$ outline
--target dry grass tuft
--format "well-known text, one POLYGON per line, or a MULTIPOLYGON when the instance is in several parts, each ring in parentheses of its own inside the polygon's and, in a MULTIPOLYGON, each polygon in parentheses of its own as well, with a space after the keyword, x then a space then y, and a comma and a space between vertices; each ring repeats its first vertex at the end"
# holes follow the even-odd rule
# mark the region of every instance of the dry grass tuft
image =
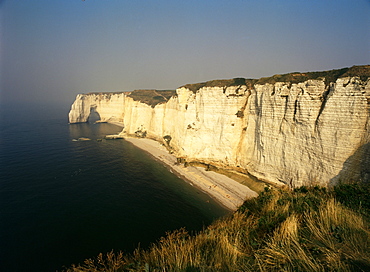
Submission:
POLYGON ((309 248, 315 248, 321 257, 324 264, 328 270, 337 271, 353 271, 353 269, 360 271, 369 271, 370 267, 370 232, 363 218, 353 211, 343 206, 333 199, 322 205, 317 213, 308 213, 305 217, 306 228, 308 232, 307 239, 309 248))
POLYGON ((74 265, 69 269, 66 271, 77 272, 99 272, 103 271, 107 272, 111 272, 124 271, 121 269, 124 264, 125 266, 124 256, 122 252, 115 253, 111 251, 104 256, 101 252, 96 259, 89 259, 85 260, 84 264, 80 265, 74 265))

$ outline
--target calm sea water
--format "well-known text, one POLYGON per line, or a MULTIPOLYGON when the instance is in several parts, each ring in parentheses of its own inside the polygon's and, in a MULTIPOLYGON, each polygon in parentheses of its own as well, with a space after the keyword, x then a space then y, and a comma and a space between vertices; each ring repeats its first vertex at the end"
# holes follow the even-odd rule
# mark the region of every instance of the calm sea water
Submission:
POLYGON ((177 177, 143 151, 123 140, 95 141, 105 135, 119 132, 121 128, 108 124, 78 124, 68 125, 65 116, 51 119, 45 117, 37 120, 23 117, 10 120, 5 118, 1 119, 0 152, 0 271, 54 271, 75 263, 81 263, 84 259, 112 250, 130 252, 139 245, 143 248, 156 241, 168 231, 184 227, 190 231, 200 230, 216 218, 225 215, 227 211, 214 202, 211 198, 177 177), (92 141, 75 142, 71 139, 88 136, 92 141))

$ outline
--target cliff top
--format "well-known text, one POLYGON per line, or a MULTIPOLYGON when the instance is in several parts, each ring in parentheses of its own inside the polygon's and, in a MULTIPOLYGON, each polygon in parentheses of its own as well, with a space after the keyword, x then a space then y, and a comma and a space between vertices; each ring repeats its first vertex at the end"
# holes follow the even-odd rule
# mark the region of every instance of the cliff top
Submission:
POLYGON ((119 94, 123 94, 128 92, 120 91, 122 92, 91 92, 84 94, 87 95, 106 95, 119 94))
POLYGON ((277 82, 283 82, 298 83, 306 81, 312 79, 316 79, 325 78, 325 84, 327 85, 331 82, 335 82, 339 78, 344 77, 348 77, 359 76, 362 80, 366 80, 370 75, 370 65, 365 65, 363 66, 353 66, 349 68, 336 69, 327 71, 309 72, 302 73, 300 72, 296 72, 284 74, 279 74, 269 77, 261 78, 255 82, 258 84, 264 84, 268 83, 273 84, 277 82))
POLYGON ((353 66, 349 68, 345 68, 326 71, 312 72, 295 72, 284 74, 277 74, 270 77, 265 77, 258 79, 251 79, 239 78, 220 80, 215 80, 199 83, 191 84, 187 84, 181 87, 187 88, 195 93, 198 89, 205 87, 225 87, 246 85, 248 89, 252 89, 254 84, 265 84, 267 83, 274 84, 277 82, 281 82, 300 83, 312 79, 317 79, 324 78, 326 86, 331 82, 335 82, 338 78, 350 76, 359 76, 363 81, 370 77, 370 65, 364 65, 362 66, 353 66))
POLYGON ((198 90, 204 87, 221 87, 240 86, 245 85, 251 88, 252 88, 254 84, 257 80, 253 79, 237 78, 232 79, 215 80, 199 83, 191 84, 187 84, 181 87, 184 87, 194 92, 194 93, 198 90))
POLYGON ((153 107, 159 104, 167 102, 171 97, 176 95, 176 90, 135 90, 128 95, 129 98, 130 96, 133 100, 142 102, 143 103, 147 104, 153 107))
MULTIPOLYGON (((324 79, 327 86, 331 82, 335 82, 338 78, 347 77, 359 76, 361 80, 365 80, 370 77, 370 65, 364 65, 362 66, 353 66, 349 68, 336 69, 327 71, 309 72, 295 72, 284 74, 277 74, 270 77, 265 77, 258 79, 251 79, 239 78, 215 80, 199 83, 191 84, 187 84, 181 87, 184 87, 195 93, 195 92, 204 87, 222 87, 224 88, 234 86, 247 86, 247 89, 251 90, 255 84, 268 84, 266 83, 274 84, 278 82, 300 83, 312 79, 324 79)), ((108 92, 88 93, 87 95, 91 94, 108 95, 126 93, 130 97, 136 101, 139 101, 154 107, 159 104, 164 103, 169 100, 172 96, 176 96, 176 90, 156 90, 137 90, 130 92, 108 92)))

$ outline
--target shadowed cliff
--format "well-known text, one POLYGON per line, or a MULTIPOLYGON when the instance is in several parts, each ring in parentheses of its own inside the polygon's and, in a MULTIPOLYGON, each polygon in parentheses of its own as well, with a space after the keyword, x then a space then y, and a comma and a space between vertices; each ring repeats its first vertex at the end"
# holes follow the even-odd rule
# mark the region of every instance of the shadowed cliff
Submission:
POLYGON ((370 143, 368 143, 363 145, 355 151, 353 155, 352 155, 343 163, 343 167, 339 174, 333 178, 331 180, 329 185, 334 185, 340 182, 357 182, 357 181, 361 182, 370 183, 370 143))

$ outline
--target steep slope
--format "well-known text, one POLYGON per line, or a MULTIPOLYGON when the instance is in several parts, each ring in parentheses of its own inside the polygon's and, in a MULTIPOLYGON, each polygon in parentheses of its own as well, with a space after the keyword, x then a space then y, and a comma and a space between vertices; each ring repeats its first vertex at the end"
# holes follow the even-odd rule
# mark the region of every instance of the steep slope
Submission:
POLYGON ((370 102, 370 65, 323 72, 293 73, 255 80, 238 78, 230 80, 218 80, 202 83, 186 85, 177 89, 176 93, 169 91, 137 91, 130 93, 107 93, 78 95, 69 114, 70 123, 86 122, 91 112, 98 113, 102 121, 118 121, 124 124, 124 134, 137 134, 163 141, 165 137, 176 155, 190 161, 194 160, 249 173, 265 181, 286 184, 293 187, 312 184, 328 185, 333 184, 342 179, 370 179, 369 124, 370 102))

